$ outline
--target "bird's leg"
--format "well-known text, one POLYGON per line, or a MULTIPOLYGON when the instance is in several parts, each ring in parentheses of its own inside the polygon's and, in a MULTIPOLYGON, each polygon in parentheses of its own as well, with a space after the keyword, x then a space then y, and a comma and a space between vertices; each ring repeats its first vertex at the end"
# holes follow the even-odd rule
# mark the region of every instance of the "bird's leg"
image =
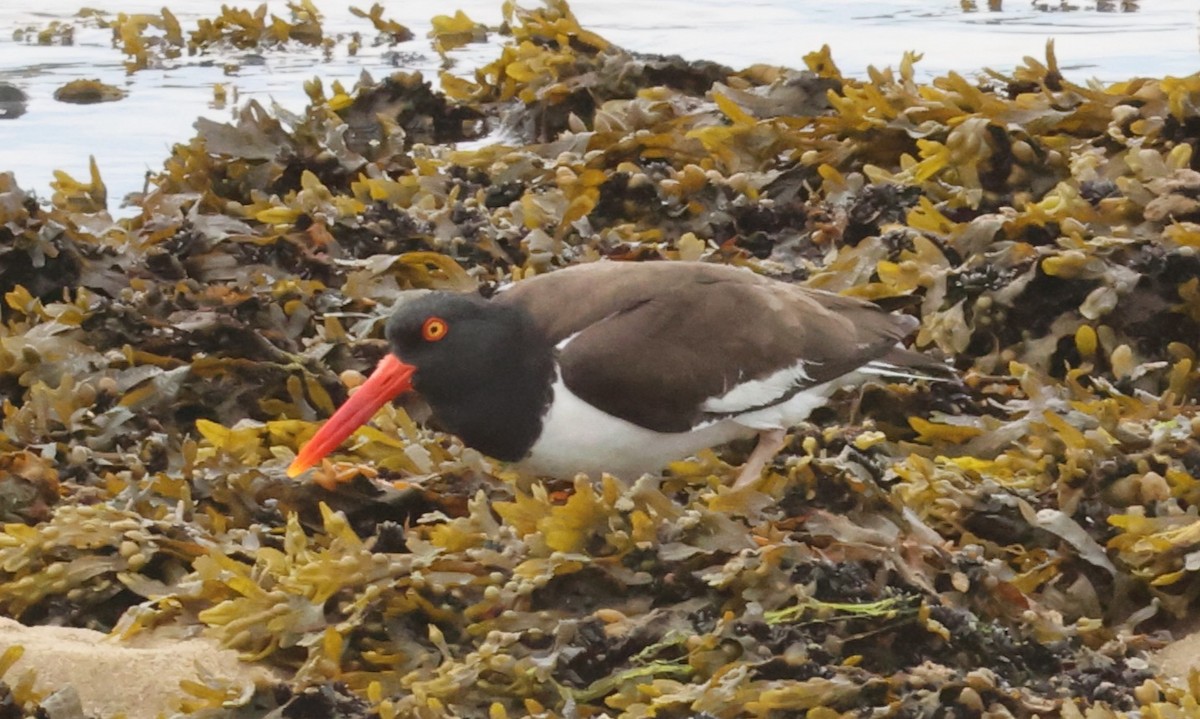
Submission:
POLYGON ((852 425, 857 424, 859 414, 866 390, 866 383, 855 389, 854 398, 850 407, 848 420, 848 424, 852 425))
POLYGON ((786 430, 779 428, 759 432, 757 444, 745 463, 738 477, 733 486, 734 489, 740 489, 751 486, 759 480, 765 467, 784 446, 786 438, 786 430))

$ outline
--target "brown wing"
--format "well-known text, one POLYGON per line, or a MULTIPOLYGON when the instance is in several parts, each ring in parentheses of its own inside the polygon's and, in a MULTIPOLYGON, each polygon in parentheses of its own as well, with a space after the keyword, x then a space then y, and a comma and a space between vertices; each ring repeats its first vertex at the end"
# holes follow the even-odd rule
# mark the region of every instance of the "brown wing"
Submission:
POLYGON ((748 271, 725 266, 683 262, 605 263, 579 266, 520 283, 497 296, 497 301, 516 302, 527 308, 542 331, 556 344, 567 340, 558 357, 564 383, 578 396, 608 413, 647 428, 667 432, 686 431, 705 419, 702 404, 743 382, 767 377, 804 359, 807 378, 790 387, 788 393, 833 379, 883 356, 916 325, 913 318, 891 315, 869 303, 760 277, 748 271))

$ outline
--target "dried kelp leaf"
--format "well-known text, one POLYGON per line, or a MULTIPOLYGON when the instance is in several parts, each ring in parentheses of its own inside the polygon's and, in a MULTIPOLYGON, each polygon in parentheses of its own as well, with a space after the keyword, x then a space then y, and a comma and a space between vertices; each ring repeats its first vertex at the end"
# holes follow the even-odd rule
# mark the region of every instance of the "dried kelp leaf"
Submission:
POLYGON ((66 173, 58 170, 54 171, 55 179, 51 184, 53 191, 52 202, 55 206, 68 211, 82 213, 103 212, 107 207, 107 189, 102 180, 99 169, 93 156, 89 160, 90 182, 86 183, 77 181, 66 173))
POLYGON ((288 143, 278 124, 268 120, 265 111, 258 105, 251 103, 242 112, 237 125, 218 123, 203 117, 197 119, 195 124, 198 139, 203 140, 205 149, 209 152, 249 160, 274 160, 288 143))
POLYGON ((433 39, 434 49, 441 55, 467 44, 487 41, 486 27, 473 21, 461 10, 457 10, 453 16, 443 15, 436 15, 431 19, 432 29, 428 35, 433 39))
POLYGON ((380 3, 374 3, 367 11, 351 6, 350 12, 359 17, 370 20, 375 29, 391 43, 398 43, 412 39, 413 35, 407 27, 393 20, 387 20, 382 17, 385 9, 380 3))

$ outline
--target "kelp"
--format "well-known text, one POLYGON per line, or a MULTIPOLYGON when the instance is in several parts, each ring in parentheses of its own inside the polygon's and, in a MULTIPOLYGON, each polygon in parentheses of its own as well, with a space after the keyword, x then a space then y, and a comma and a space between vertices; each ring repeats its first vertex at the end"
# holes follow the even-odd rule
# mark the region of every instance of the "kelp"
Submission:
POLYGON ((41 27, 31 25, 15 28, 12 34, 12 39, 19 42, 24 42, 42 45, 58 45, 69 46, 74 45, 75 27, 71 22, 54 20, 41 27))
MULTIPOLYGON (((125 69, 130 74, 147 69, 170 67, 188 62, 190 57, 218 55, 232 51, 284 51, 297 46, 320 47, 327 61, 335 47, 344 46, 350 55, 356 54, 362 42, 362 33, 356 31, 344 37, 325 34, 322 13, 311 0, 284 3, 285 14, 270 12, 266 3, 249 8, 223 4, 215 17, 198 19, 193 27, 188 27, 166 6, 158 12, 128 13, 118 12, 114 15, 103 10, 86 8, 79 11, 74 20, 54 20, 41 27, 33 25, 14 30, 14 40, 43 45, 72 45, 77 27, 96 27, 111 30, 111 44, 126 56, 125 69)), ((442 54, 464 43, 481 40, 484 31, 461 14, 439 23, 439 29, 433 36, 436 51, 442 54)), ((377 3, 367 10, 351 7, 351 13, 370 22, 376 33, 372 43, 394 45, 413 39, 411 31, 400 23, 384 18, 384 7, 377 3)), ((225 63, 226 72, 235 72, 239 63, 231 59, 225 63)))
POLYGON ((385 38, 392 44, 403 42, 412 39, 413 35, 407 27, 393 20, 388 20, 383 17, 385 9, 380 3, 374 3, 367 11, 354 7, 350 8, 351 13, 358 17, 370 20, 373 26, 378 32, 380 38, 385 38))
MULTIPOLYGON (((914 53, 861 79, 842 76, 827 48, 806 55, 804 69, 744 68, 629 54, 582 27, 561 1, 536 8, 504 7, 507 42, 494 62, 465 78, 444 72, 440 92, 419 75, 363 76, 355 86, 308 84, 311 103, 300 115, 248 102, 229 123, 197 120, 195 137, 175 147, 128 219, 113 219, 98 167, 84 183, 61 173, 46 204, 0 173, 0 422, 0 605, 26 620, 99 626, 127 636, 165 623, 198 626, 250 658, 292 671, 292 685, 243 696, 224 686, 188 685, 185 709, 200 717, 276 709, 290 700, 348 716, 779 716, 790 711, 821 719, 857 716, 1190 716, 1198 687, 1156 675, 1144 654, 1194 609, 1200 587, 1198 356, 1200 349, 1198 77, 1076 84, 1060 70, 1053 49, 1008 73, 916 80, 914 53), (301 484, 283 473, 298 447, 386 351, 382 324, 398 294, 410 288, 472 289, 598 259, 717 261, 882 302, 920 318, 915 346, 952 362, 964 386, 873 386, 836 402, 794 433, 756 492, 727 486, 746 449, 738 444, 672 464, 662 481, 529 481, 425 426, 419 400, 385 409, 301 484)), ((300 38, 226 9, 202 34, 212 42, 261 44, 300 38)), ((445 50, 482 32, 462 14, 436 21, 433 39, 445 50)), ((165 12, 126 31, 160 28, 167 45, 183 47, 165 12)), ((376 7, 358 12, 386 36, 401 33, 376 7)))

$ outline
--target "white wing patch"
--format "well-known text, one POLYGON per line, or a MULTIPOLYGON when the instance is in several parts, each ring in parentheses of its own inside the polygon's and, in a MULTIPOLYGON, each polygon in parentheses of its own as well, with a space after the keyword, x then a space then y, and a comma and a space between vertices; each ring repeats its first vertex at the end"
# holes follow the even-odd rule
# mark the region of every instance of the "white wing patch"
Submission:
POLYGON ((919 369, 906 368, 879 361, 872 361, 857 370, 861 374, 888 379, 924 380, 936 382, 950 381, 949 377, 941 377, 928 373, 923 372, 919 369))
POLYGON ((556 344, 555 348, 558 352, 562 352, 566 347, 569 343, 581 334, 583 330, 574 333, 566 337, 556 344))
POLYGON ((796 387, 812 383, 812 379, 805 367, 812 362, 799 361, 760 379, 740 382, 720 396, 710 398, 701 405, 702 412, 718 414, 733 414, 756 408, 763 408, 783 399, 795 392, 796 387))
POLYGON ((560 353, 564 351, 570 342, 589 329, 620 315, 622 311, 618 311, 612 313, 564 338, 555 345, 555 349, 560 353))

